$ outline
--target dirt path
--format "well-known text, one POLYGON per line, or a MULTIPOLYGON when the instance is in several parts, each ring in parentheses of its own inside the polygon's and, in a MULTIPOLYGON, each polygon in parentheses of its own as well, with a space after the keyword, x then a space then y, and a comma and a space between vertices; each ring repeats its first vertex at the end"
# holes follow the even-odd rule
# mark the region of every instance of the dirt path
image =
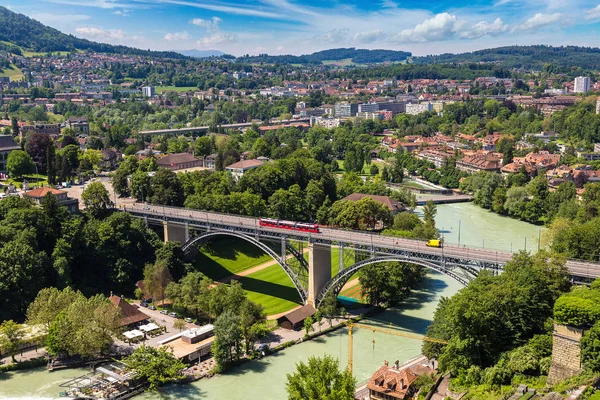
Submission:
MULTIPOLYGON (((272 260, 244 270, 226 277, 214 283, 228 283, 232 280, 238 280, 242 277, 244 277, 264 269, 276 264, 278 261, 272 260)), ((288 255, 287 259, 294 257, 293 255, 288 255)), ((304 253, 308 252, 308 249, 304 249, 304 253)))

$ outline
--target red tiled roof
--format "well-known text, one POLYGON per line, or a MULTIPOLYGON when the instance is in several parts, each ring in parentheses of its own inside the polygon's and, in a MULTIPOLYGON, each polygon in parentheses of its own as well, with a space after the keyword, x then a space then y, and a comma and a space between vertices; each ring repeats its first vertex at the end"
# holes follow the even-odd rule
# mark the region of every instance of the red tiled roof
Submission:
POLYGON ((65 194, 68 192, 48 187, 41 187, 36 189, 35 189, 25 193, 25 195, 29 196, 30 197, 40 198, 44 197, 47 193, 52 193, 50 194, 57 195, 65 194))
POLYGON ((243 160, 230 165, 225 168, 230 169, 240 169, 244 170, 252 168, 258 167, 264 164, 263 162, 255 159, 252 159, 248 160, 243 160))
POLYGON ((159 166, 166 167, 170 167, 171 165, 175 165, 183 163, 196 162, 200 160, 193 155, 188 153, 177 153, 173 154, 170 154, 158 160, 157 163, 159 166))
POLYGON ((403 205, 399 202, 387 196, 383 196, 367 194, 357 193, 352 193, 352 194, 342 199, 342 200, 357 201, 361 200, 365 198, 370 198, 376 201, 385 205, 392 211, 396 211, 404 209, 403 205))

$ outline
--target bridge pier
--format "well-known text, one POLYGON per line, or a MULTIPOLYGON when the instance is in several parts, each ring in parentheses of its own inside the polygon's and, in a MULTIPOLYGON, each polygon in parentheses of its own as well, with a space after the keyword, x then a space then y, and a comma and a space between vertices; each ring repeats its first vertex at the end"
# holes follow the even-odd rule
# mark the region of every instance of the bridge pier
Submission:
POLYGON ((316 306, 316 299, 322 289, 331 280, 331 246, 327 244, 321 244, 310 242, 309 245, 309 254, 308 293, 307 304, 314 306, 316 306))
POLYGON ((183 224, 166 221, 163 221, 164 233, 164 242, 173 241, 179 241, 182 245, 189 240, 189 227, 188 223, 183 224))

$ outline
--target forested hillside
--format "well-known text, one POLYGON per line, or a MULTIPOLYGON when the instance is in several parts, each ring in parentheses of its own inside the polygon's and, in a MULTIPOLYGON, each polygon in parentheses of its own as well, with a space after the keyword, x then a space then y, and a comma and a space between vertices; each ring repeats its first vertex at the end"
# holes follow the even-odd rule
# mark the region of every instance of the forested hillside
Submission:
MULTIPOLYGON (((81 39, 74 36, 65 34, 53 28, 45 26, 39 22, 24 15, 15 13, 0 5, 0 41, 10 42, 17 46, 39 52, 69 51, 76 50, 89 50, 107 53, 114 53, 161 57, 176 58, 186 58, 181 54, 173 52, 159 52, 144 50, 123 46, 117 46, 89 41, 85 39, 81 39)), ((5 50, 9 50, 5 45, 5 50)))
POLYGON ((532 46, 509 46, 482 50, 459 54, 445 54, 414 58, 413 62, 417 64, 448 63, 477 63, 481 62, 496 63, 508 68, 540 69, 546 65, 551 65, 561 67, 569 67, 576 66, 585 69, 600 69, 600 48, 569 46, 556 47, 543 45, 534 45, 532 46))
POLYGON ((413 54, 409 52, 388 50, 373 50, 350 48, 339 48, 320 51, 306 55, 297 56, 291 55, 271 56, 267 54, 263 54, 256 56, 247 56, 239 58, 238 61, 249 63, 291 64, 320 64, 324 61, 336 61, 350 59, 353 63, 362 64, 366 64, 388 62, 399 62, 404 61, 413 54))

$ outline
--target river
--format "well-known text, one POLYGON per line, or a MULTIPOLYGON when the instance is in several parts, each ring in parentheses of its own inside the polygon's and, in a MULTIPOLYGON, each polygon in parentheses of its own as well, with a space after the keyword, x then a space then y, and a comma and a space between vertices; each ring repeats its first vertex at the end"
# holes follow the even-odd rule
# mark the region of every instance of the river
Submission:
MULTIPOLYGON (((467 246, 506 251, 512 251, 525 250, 533 252, 537 251, 539 238, 546 228, 542 226, 538 226, 500 215, 484 209, 472 203, 457 203, 453 204, 437 205, 436 226, 440 231, 446 244, 458 244, 467 246)), ((422 207, 418 207, 416 212, 422 216, 422 207)))
MULTIPOLYGON (((250 393, 255 393, 257 397, 267 399, 285 399, 285 374, 293 371, 296 363, 306 359, 311 355, 329 354, 339 359, 342 366, 347 364, 347 332, 343 329, 313 340, 297 345, 261 360, 249 362, 223 375, 185 385, 167 387, 161 390, 160 396, 155 393, 138 396, 139 400, 160 398, 173 399, 226 398, 230 400, 247 399, 250 393)), ((460 243, 472 246, 483 246, 500 250, 523 249, 527 238, 527 250, 536 249, 539 227, 496 215, 469 203, 450 204, 437 207, 436 225, 442 230, 446 242, 458 243, 458 228, 460 220, 460 243)), ((415 292, 401 307, 388 310, 365 322, 387 326, 390 322, 400 329, 423 335, 432 318, 439 299, 443 296, 450 297, 461 288, 460 284, 449 277, 430 271, 423 285, 423 289, 415 292)), ((354 337, 354 373, 359 383, 367 380, 376 369, 383 365, 384 360, 403 362, 420 355, 421 343, 417 340, 393 336, 357 328, 354 337)), ((48 372, 43 369, 0 374, 0 399, 43 399, 56 397, 60 391, 59 384, 73 377, 87 373, 86 369, 48 372)))

